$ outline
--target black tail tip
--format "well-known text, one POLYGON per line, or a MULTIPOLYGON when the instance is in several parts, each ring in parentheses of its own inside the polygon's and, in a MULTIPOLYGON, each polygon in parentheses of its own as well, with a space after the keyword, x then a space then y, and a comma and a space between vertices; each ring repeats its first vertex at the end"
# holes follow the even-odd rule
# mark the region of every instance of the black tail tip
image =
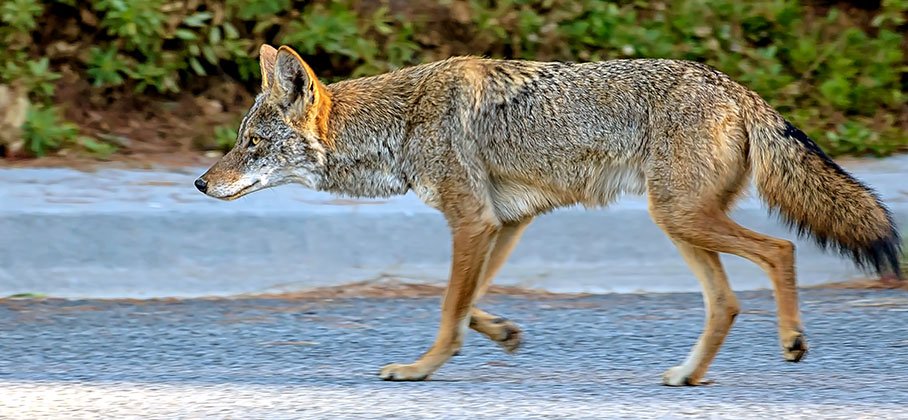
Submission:
POLYGON ((900 235, 894 229, 889 237, 876 240, 872 242, 865 248, 857 251, 854 256, 854 260, 860 266, 872 267, 881 278, 890 278, 898 280, 903 280, 903 275, 901 265, 902 252, 900 235))

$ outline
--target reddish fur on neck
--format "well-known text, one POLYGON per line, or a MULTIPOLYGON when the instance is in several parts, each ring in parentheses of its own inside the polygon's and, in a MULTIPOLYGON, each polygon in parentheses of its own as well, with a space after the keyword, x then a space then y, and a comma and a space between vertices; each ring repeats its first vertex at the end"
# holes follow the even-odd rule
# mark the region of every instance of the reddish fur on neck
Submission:
POLYGON ((318 92, 317 96, 315 122, 319 139, 324 143, 327 148, 331 149, 335 148, 334 136, 329 133, 329 121, 332 105, 331 97, 328 91, 320 82, 316 81, 316 89, 318 92))

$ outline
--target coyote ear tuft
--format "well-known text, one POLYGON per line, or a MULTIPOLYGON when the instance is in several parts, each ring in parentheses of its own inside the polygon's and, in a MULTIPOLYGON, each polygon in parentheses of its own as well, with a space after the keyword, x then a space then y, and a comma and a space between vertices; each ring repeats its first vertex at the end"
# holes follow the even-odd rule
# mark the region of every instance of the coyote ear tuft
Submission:
POLYGON ((323 89, 311 68, 307 65, 297 53, 287 46, 282 46, 277 50, 274 72, 274 80, 271 86, 273 97, 288 117, 295 118, 303 117, 310 106, 320 106, 323 94, 323 89))
POLYGON ((261 75, 261 85, 263 90, 267 88, 269 85, 270 80, 273 76, 277 54, 277 49, 267 44, 262 44, 259 51, 259 56, 261 75))

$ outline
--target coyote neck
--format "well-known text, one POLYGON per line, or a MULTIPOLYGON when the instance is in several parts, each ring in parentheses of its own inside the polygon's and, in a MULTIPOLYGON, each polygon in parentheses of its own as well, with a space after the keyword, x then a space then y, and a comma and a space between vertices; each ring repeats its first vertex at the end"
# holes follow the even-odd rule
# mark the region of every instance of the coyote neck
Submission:
POLYGON ((348 196, 378 198, 406 194, 408 187, 402 162, 405 131, 405 110, 400 96, 401 92, 365 80, 359 83, 343 83, 329 86, 333 102, 328 124, 328 131, 335 147, 326 150, 325 169, 320 189, 334 193, 348 196))
POLYGON ((338 150, 328 151, 326 155, 324 176, 319 187, 320 190, 351 197, 374 198, 381 198, 406 194, 408 186, 397 163, 388 160, 397 153, 388 148, 384 150, 379 149, 369 151, 363 150, 342 151, 338 150))

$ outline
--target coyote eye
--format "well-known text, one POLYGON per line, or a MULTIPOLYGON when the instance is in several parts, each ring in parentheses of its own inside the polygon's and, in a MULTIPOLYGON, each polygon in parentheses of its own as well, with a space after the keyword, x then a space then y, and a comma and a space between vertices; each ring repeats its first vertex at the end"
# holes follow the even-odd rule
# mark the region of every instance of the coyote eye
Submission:
POLYGON ((252 136, 249 143, 251 146, 255 146, 259 144, 261 142, 261 138, 257 136, 252 136))

